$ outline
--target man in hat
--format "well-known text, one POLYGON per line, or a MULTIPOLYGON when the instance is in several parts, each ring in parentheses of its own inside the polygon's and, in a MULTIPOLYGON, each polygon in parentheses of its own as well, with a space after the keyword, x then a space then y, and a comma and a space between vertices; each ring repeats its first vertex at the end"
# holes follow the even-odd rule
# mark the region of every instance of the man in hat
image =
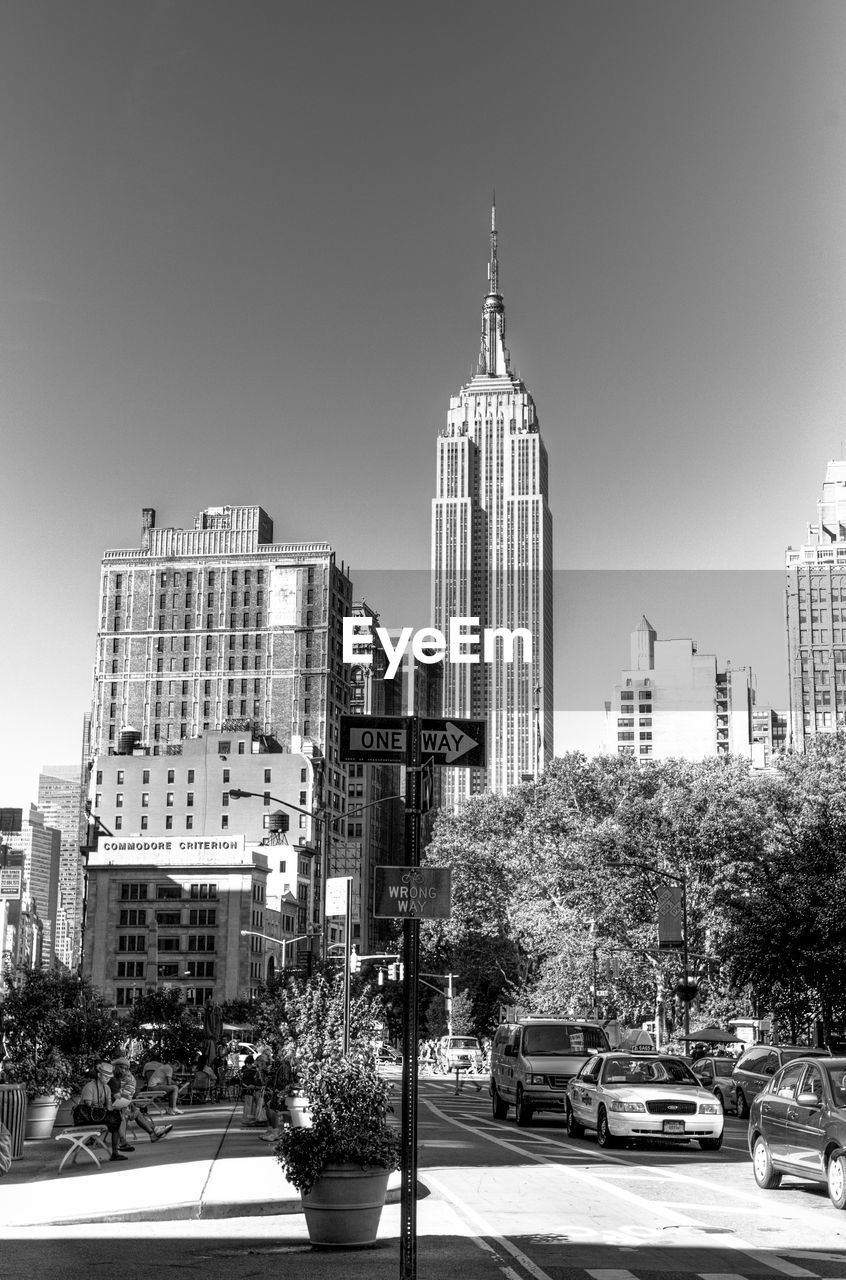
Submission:
POLYGON ((159 1128, 150 1119, 146 1111, 141 1111, 133 1100, 136 1090, 136 1081, 128 1058, 120 1057, 113 1060, 113 1074, 109 1084, 113 1098, 125 1098, 128 1104, 123 1112, 121 1127, 119 1131, 119 1152, 131 1152, 135 1148, 127 1141, 127 1125, 130 1121, 135 1123, 147 1133, 151 1142, 156 1142, 172 1130, 173 1125, 169 1124, 159 1128))
MULTIPOLYGON (((97 1064, 95 1078, 86 1082, 81 1091, 80 1100, 92 1106, 101 1108, 110 1113, 118 1113, 129 1105, 127 1100, 113 1097, 110 1084, 113 1074, 112 1063, 103 1061, 97 1064)), ((120 1124, 110 1117, 105 1124, 111 1135, 112 1148, 111 1161, 125 1161, 127 1156, 119 1152, 120 1136, 119 1137, 120 1124)))

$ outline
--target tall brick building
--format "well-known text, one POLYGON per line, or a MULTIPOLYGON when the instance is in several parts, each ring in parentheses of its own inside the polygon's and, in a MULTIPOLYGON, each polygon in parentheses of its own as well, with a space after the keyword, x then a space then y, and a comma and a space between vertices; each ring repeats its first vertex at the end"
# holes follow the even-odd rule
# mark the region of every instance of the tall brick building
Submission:
POLYGON ((200 511, 190 529, 156 527, 154 509, 143 510, 140 547, 106 551, 103 559, 89 759, 118 750, 122 731, 155 754, 178 754, 183 740, 239 722, 274 738, 283 749, 299 750, 304 741, 316 748, 325 762, 318 793, 329 811, 340 817, 345 811, 345 777, 338 759, 339 719, 348 702, 347 677, 342 661, 342 616, 351 612, 351 583, 327 543, 274 543, 272 520, 259 506, 222 506, 200 511))

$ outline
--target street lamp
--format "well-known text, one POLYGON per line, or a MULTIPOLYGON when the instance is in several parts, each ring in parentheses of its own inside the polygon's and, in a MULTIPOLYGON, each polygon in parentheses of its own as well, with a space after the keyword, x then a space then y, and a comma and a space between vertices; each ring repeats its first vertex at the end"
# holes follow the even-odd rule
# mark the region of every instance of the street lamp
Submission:
POLYGON ((313 937, 310 934, 300 935, 290 938, 279 938, 271 935, 251 930, 243 929, 239 931, 241 936, 255 936, 282 946, 282 968, 285 969, 286 965, 286 947, 288 943, 293 943, 313 937))
POLYGON ((250 798, 272 801, 307 817, 311 818, 315 825, 315 834, 320 856, 320 876, 321 884, 320 923, 322 944, 321 953, 325 950, 326 939, 325 934, 326 923, 325 910, 326 860, 321 825, 326 809, 309 810, 267 793, 259 793, 237 788, 228 790, 229 797, 234 800, 250 798))

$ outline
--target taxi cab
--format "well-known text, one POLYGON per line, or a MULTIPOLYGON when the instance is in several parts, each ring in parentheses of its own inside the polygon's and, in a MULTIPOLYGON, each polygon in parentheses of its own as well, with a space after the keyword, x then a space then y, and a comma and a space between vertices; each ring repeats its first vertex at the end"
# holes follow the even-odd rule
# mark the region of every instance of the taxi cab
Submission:
POLYGON ((608 1148, 623 1140, 659 1139, 663 1141, 686 1142, 696 1139, 703 1150, 717 1150, 722 1146, 724 1119, 722 1106, 710 1091, 702 1086, 688 1066, 679 1058, 657 1054, 632 1054, 613 1051, 596 1055, 587 1061, 568 1086, 566 1111, 568 1135, 582 1138, 586 1129, 595 1129, 599 1146, 608 1148))

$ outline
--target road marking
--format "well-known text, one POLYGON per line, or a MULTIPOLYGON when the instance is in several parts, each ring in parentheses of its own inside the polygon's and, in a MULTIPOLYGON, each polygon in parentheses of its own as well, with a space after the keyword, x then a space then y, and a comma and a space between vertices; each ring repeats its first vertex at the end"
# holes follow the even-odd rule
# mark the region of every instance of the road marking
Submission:
POLYGON ((524 1270, 536 1280, 552 1280, 548 1273, 539 1268, 534 1262, 506 1237, 500 1235, 487 1220, 452 1191, 427 1169, 424 1176, 427 1183, 431 1183, 445 1200, 457 1211, 465 1215, 466 1220, 477 1228, 483 1237, 494 1240, 514 1258, 524 1270))
POLYGON ((699 1280, 748 1280, 748 1277, 744 1277, 736 1273, 699 1273, 699 1280))
POLYGON ((587 1273, 596 1280, 637 1280, 632 1272, 624 1269, 586 1269, 587 1273))
POLYGON ((744 1251, 745 1255, 751 1259, 791 1277, 815 1277, 816 1273, 796 1265, 779 1256, 764 1249, 755 1249, 747 1247, 744 1251))

